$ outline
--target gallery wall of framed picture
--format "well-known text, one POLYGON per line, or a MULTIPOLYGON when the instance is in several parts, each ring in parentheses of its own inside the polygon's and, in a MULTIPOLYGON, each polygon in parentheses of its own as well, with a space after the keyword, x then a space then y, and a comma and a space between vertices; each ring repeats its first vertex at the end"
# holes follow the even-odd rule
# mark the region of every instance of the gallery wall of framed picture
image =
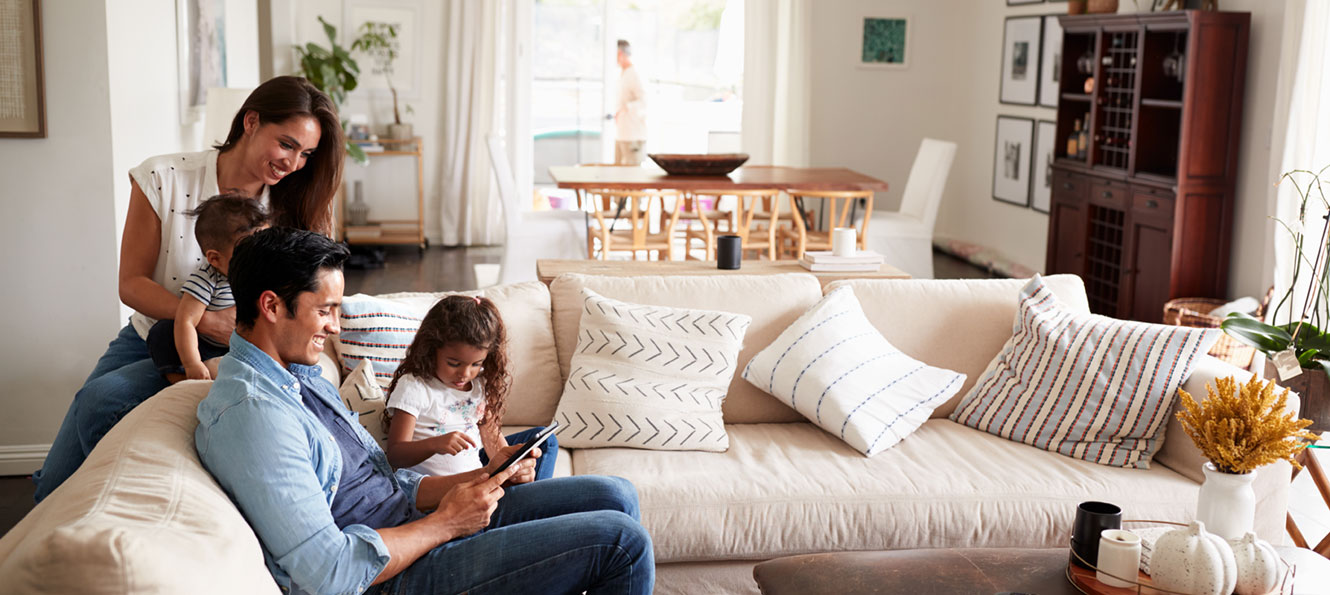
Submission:
MULTIPOLYGON (((1048 112, 1046 117, 999 113, 996 118, 994 148, 993 198, 997 201, 1047 214, 1051 205, 1050 168, 1056 145, 1056 124, 1052 120, 1059 98, 1059 83, 1063 35, 1058 16, 1065 14, 1065 1, 1048 0, 1047 4, 1055 4, 1059 10, 1052 14, 1025 14, 1008 16, 1003 21, 999 94, 999 105, 1017 106, 1027 113, 1048 112)), ((1045 3, 1045 0, 1004 0, 1007 6, 1022 7, 1045 3)))

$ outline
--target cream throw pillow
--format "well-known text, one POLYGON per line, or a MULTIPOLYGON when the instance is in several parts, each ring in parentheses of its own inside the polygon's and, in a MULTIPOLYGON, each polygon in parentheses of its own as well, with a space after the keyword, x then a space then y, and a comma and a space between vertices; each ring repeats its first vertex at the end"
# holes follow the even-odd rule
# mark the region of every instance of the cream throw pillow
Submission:
POLYGON ((555 417, 564 427, 559 433, 560 445, 575 448, 602 447, 627 447, 658 450, 695 450, 721 452, 729 448, 721 409, 751 317, 724 312, 632 304, 610 299, 584 288, 584 309, 569 374, 555 417))
POLYGON ((931 412, 958 392, 967 377, 963 374, 927 365, 912 358, 890 344, 868 320, 851 288, 843 287, 832 291, 791 325, 775 341, 752 358, 742 373, 745 380, 777 397, 818 426, 869 457, 896 444, 929 419, 931 412))
POLYGON ((359 421, 381 446, 386 448, 386 432, 382 426, 382 422, 386 401, 383 391, 376 380, 373 366, 369 360, 362 360, 352 372, 345 379, 339 391, 340 397, 350 410, 359 414, 359 421))

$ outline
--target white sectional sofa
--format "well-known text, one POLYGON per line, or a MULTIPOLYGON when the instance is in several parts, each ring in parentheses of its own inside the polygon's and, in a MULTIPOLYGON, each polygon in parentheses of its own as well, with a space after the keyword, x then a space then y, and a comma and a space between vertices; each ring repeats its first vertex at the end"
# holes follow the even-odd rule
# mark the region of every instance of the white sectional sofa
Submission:
MULTIPOLYGON (((1204 460, 1174 421, 1150 470, 1129 470, 1085 462, 982 433, 945 419, 1011 334, 1021 280, 867 280, 835 283, 827 287, 852 286, 872 324, 896 347, 924 363, 966 373, 966 385, 925 424, 894 447, 868 459, 735 375, 723 408, 730 446, 726 452, 670 452, 615 448, 562 450, 559 473, 619 475, 638 486, 644 525, 654 538, 659 593, 757 592, 750 572, 757 561, 810 552, 945 547, 1065 547, 1076 504, 1089 498, 1118 503, 1130 519, 1190 520, 1204 460)), ((193 448, 194 409, 210 384, 190 381, 163 391, 132 413, 109 434, 79 471, 0 541, 0 582, 16 592, 87 593, 257 593, 278 591, 265 569, 257 540, 235 508, 200 465, 193 448)), ((521 427, 546 423, 553 417, 575 343, 584 287, 610 298, 637 303, 732 311, 753 317, 738 364, 738 370, 824 293, 814 276, 792 274, 765 276, 657 277, 618 278, 566 275, 547 288, 533 282, 488 289, 509 323, 515 379, 505 424, 521 427)), ((1258 471, 1256 531, 1265 539, 1282 543, 1290 469, 1280 462, 1258 471)), ((1206 356, 1183 387, 1204 396, 1203 382, 1243 372, 1206 356)), ((1045 281, 1071 307, 1086 309, 1084 287, 1076 276, 1052 276, 1045 281)), ((385 298, 426 305, 438 296, 398 293, 385 298)), ((335 353, 328 355, 324 374, 336 377, 335 353)))

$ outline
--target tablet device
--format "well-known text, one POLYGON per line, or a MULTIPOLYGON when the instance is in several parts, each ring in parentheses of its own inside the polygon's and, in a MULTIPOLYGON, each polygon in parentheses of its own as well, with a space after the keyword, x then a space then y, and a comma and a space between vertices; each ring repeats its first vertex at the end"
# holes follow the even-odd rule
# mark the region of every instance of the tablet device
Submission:
POLYGON ((544 442, 559 427, 559 423, 556 419, 548 426, 524 443, 520 449, 511 457, 505 461, 496 468, 491 476, 497 475, 513 464, 530 454, 533 449, 544 442))

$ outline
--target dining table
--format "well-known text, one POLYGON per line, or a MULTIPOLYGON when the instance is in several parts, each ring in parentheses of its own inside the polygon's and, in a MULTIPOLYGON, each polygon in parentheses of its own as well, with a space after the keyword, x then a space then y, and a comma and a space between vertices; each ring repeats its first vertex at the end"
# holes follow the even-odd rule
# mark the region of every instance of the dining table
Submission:
POLYGON ((549 171, 558 188, 579 190, 598 189, 628 190, 663 189, 686 190, 730 190, 776 188, 787 190, 822 191, 887 190, 888 186, 886 182, 847 168, 829 167, 799 167, 756 165, 742 166, 725 176, 703 176, 671 175, 653 166, 595 165, 574 165, 570 166, 550 166, 549 171))

